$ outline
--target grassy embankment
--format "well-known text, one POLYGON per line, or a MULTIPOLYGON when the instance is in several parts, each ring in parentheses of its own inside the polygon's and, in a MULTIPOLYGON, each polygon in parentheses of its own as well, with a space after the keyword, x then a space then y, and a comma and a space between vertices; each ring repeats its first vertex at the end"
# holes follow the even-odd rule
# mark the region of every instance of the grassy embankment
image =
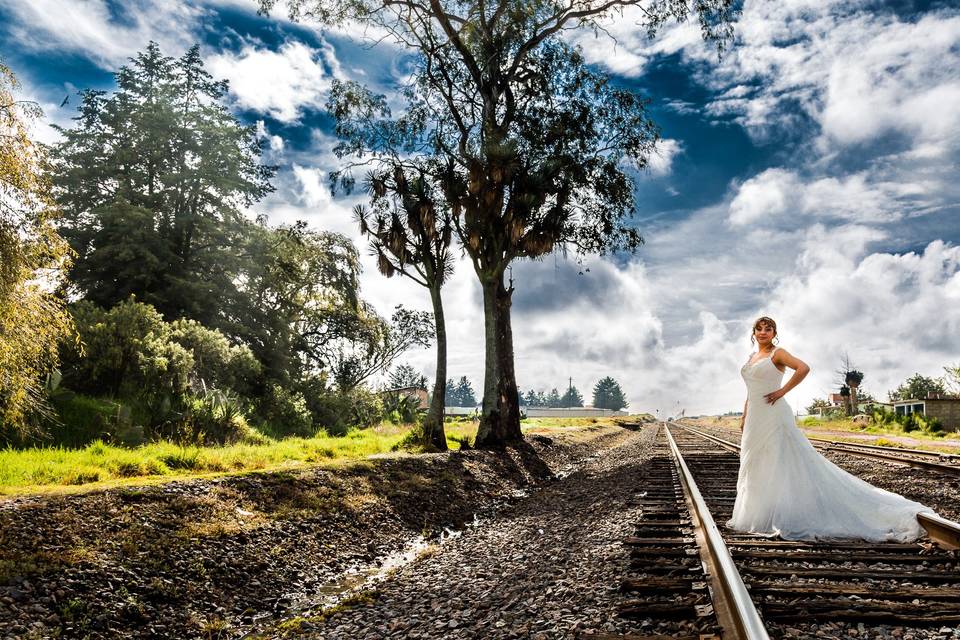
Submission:
MULTIPOLYGON (((71 490, 149 482, 161 482, 182 478, 297 467, 320 463, 335 464, 398 450, 411 425, 398 425, 385 422, 377 427, 353 430, 341 437, 318 435, 312 438, 287 438, 260 444, 238 444, 223 446, 182 446, 164 440, 135 447, 117 446, 98 441, 81 448, 54 447, 0 450, 0 496, 71 490)), ((522 421, 523 431, 547 432, 553 429, 567 429, 616 424, 611 418, 534 418, 522 421)), ((464 438, 472 442, 476 432, 476 424, 468 419, 445 423, 445 430, 449 447, 456 450, 464 438)))

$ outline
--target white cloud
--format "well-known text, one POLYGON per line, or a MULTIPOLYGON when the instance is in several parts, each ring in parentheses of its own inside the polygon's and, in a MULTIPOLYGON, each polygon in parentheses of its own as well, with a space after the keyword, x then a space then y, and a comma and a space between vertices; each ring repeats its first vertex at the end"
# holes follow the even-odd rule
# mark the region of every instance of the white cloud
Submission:
POLYGON ((321 49, 316 49, 300 42, 291 41, 285 43, 276 51, 247 44, 237 53, 223 53, 212 56, 208 59, 207 66, 215 77, 230 80, 230 94, 241 107, 262 113, 284 122, 297 120, 304 106, 321 107, 332 80, 339 72, 339 64, 329 43, 321 49))
POLYGON ((674 139, 666 138, 661 140, 657 143, 656 150, 648 157, 648 167, 652 174, 656 176, 665 176, 671 172, 674 158, 679 154, 683 152, 683 146, 681 142, 674 139))
POLYGON ((778 323, 783 346, 809 363, 814 371, 798 390, 795 408, 828 391, 836 391, 833 374, 846 350, 855 365, 867 374, 864 384, 879 400, 886 400, 886 393, 915 372, 937 377, 960 349, 960 248, 934 239, 919 253, 897 254, 865 251, 865 241, 877 232, 858 227, 826 228, 818 225, 810 230, 799 262, 800 270, 786 278, 775 290, 767 308, 778 323))
POLYGON ((834 177, 803 178, 795 171, 782 168, 771 168, 753 176, 738 187, 730 205, 729 223, 736 227, 748 225, 771 224, 782 226, 808 224, 810 220, 836 219, 863 222, 892 222, 935 206, 937 189, 935 184, 887 181, 873 172, 861 172, 834 177))
POLYGON ((15 0, 3 0, 4 8, 14 17, 7 26, 18 46, 41 52, 53 50, 78 52, 86 56, 102 68, 112 70, 123 64, 151 40, 156 40, 167 55, 177 55, 196 41, 194 28, 200 23, 207 10, 200 6, 179 2, 170 3, 159 0, 137 0, 120 4, 123 9, 123 20, 117 20, 116 5, 103 0, 33 0, 26 2, 15 0))

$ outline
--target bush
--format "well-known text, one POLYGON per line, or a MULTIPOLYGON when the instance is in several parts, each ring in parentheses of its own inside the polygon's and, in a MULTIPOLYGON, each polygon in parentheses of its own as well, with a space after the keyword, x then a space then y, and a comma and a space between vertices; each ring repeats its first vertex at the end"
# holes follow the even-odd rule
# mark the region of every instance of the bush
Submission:
POLYGON ((232 444, 253 439, 253 429, 247 424, 242 403, 238 396, 221 390, 213 389, 188 398, 177 441, 199 445, 208 444, 232 444))
MULTIPOLYGON (((309 405, 316 424, 320 426, 330 435, 339 436, 345 435, 351 427, 365 428, 376 425, 385 418, 384 405, 379 395, 359 386, 346 394, 333 390, 323 390, 309 397, 309 405)), ((396 417, 400 422, 400 413, 396 417)))
POLYGON ((218 331, 207 328, 193 320, 180 318, 169 325, 169 338, 187 350, 193 356, 193 368, 190 374, 195 386, 210 387, 231 390, 244 395, 249 395, 262 370, 261 366, 250 349, 245 345, 232 345, 226 336, 218 331))
POLYGON ((302 393, 284 388, 275 383, 270 383, 265 394, 260 400, 256 413, 258 418, 262 422, 263 429, 268 435, 279 438, 289 436, 312 437, 316 431, 311 413, 307 406, 306 399, 302 393))
POLYGON ((167 394, 178 396, 186 391, 189 376, 194 366, 193 356, 185 348, 169 339, 169 326, 152 306, 139 303, 132 297, 107 311, 89 302, 82 301, 70 306, 84 351, 68 350, 63 354, 64 368, 64 384, 72 389, 86 392, 92 395, 108 395, 123 397, 160 396, 167 394))

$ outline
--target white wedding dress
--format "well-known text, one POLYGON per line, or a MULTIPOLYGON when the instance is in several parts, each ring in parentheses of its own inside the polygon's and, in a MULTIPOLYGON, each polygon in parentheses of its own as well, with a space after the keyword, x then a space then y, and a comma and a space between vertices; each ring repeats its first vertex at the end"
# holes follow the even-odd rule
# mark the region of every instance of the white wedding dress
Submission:
POLYGON ((926 506, 872 485, 838 467, 815 450, 796 424, 791 407, 781 398, 771 405, 763 396, 779 389, 783 374, 771 360, 776 347, 768 357, 742 367, 741 372, 748 390, 746 417, 742 437, 737 492, 732 518, 725 524, 735 530, 797 540, 858 540, 909 542, 923 535, 924 530, 915 517, 920 512, 935 512, 926 506))

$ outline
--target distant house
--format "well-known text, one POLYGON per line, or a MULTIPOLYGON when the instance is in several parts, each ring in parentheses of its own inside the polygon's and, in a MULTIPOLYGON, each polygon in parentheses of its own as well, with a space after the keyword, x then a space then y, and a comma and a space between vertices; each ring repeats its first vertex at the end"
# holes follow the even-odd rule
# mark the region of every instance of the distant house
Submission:
POLYGON ((393 395, 398 397, 403 396, 408 397, 413 396, 418 398, 418 409, 425 409, 429 408, 428 395, 427 391, 424 387, 410 386, 408 387, 401 387, 383 390, 379 392, 379 395, 393 395))
POLYGON ((919 413, 926 417, 939 419, 946 431, 960 431, 960 397, 943 397, 929 393, 927 398, 921 399, 910 399, 898 400, 893 403, 894 410, 897 414, 904 415, 919 413))

